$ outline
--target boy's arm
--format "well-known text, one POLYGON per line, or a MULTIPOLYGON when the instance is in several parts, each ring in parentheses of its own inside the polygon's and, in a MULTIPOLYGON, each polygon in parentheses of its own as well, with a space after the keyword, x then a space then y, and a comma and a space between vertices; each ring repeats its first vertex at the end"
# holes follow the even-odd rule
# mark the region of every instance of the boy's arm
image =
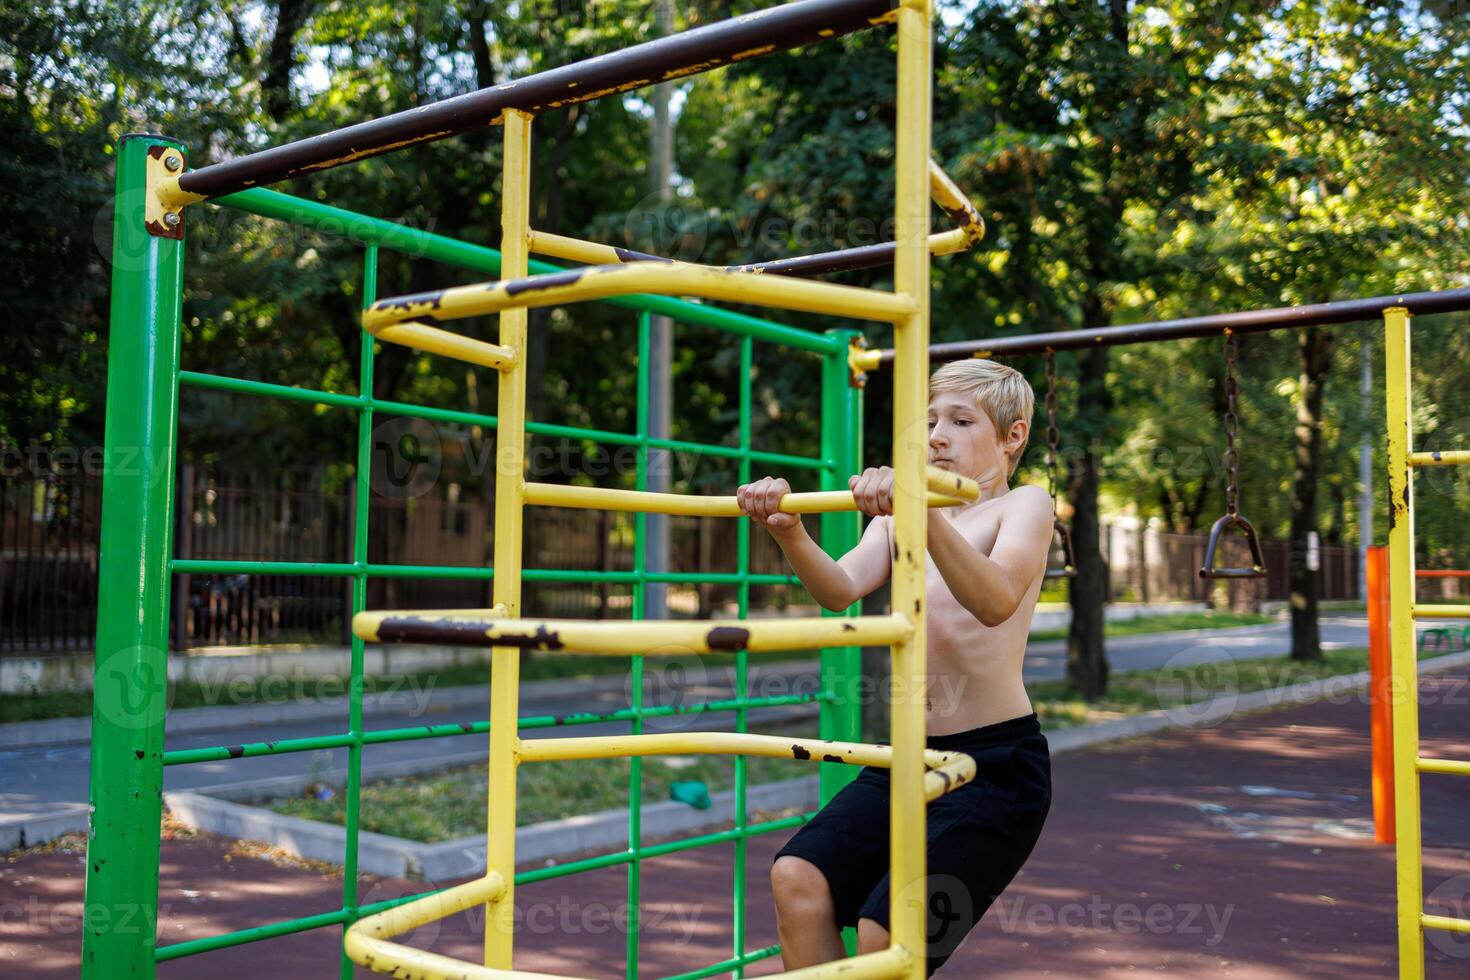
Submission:
POLYGON ((1049 496, 1040 487, 1024 486, 1011 492, 1014 498, 1001 519, 996 539, 988 557, 967 540, 936 507, 929 512, 927 549, 950 590, 960 604, 986 626, 998 626, 1014 614, 1033 583, 1044 571, 1054 532, 1054 519, 1049 496))
POLYGON ((743 511, 769 531, 805 588, 824 608, 834 611, 844 610, 883 583, 892 572, 885 518, 879 517, 870 522, 858 545, 835 561, 807 533, 798 515, 776 511, 780 497, 790 490, 785 480, 766 479, 738 488, 737 498, 743 511))

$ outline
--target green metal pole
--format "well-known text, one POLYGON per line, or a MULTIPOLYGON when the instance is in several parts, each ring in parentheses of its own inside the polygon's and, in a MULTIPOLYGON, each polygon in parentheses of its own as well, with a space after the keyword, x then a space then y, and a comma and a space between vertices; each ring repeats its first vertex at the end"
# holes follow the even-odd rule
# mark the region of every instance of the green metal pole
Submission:
MULTIPOLYGON (((630 760, 629 791, 629 850, 633 854, 628 867, 625 974, 628 980, 637 980, 641 890, 641 801, 642 758, 634 755, 630 760)), ((644 310, 638 317, 636 380, 636 431, 639 441, 636 458, 635 490, 647 491, 650 372, 649 368, 652 354, 652 335, 651 314, 644 310)), ((646 616, 646 557, 644 550, 647 527, 647 514, 637 513, 634 520, 633 570, 636 576, 632 589, 632 619, 641 620, 646 616)), ((631 735, 643 735, 643 684, 644 656, 634 656, 630 666, 630 707, 633 713, 630 728, 631 735)))
MULTIPOLYGON (((842 341, 836 353, 824 355, 822 371, 822 458, 833 460, 833 467, 823 472, 823 490, 848 490, 848 477, 859 470, 862 458, 862 390, 852 385, 847 358, 847 344, 860 333, 850 329, 828 330, 827 334, 842 341)), ((820 655, 820 689, 829 696, 820 702, 820 738, 861 742, 862 703, 854 699, 862 673, 861 648, 825 648, 820 655)), ((862 532, 861 517, 857 512, 823 514, 820 519, 821 546, 830 554, 837 558, 857 544, 862 532)), ((856 778, 858 767, 834 763, 821 763, 819 779, 820 799, 823 806, 843 787, 856 778)), ((856 930, 850 927, 843 929, 843 939, 850 956, 857 952, 856 930)), ((844 612, 823 614, 849 616, 860 613, 860 603, 844 612)))
MULTIPOLYGON (((744 976, 745 961, 746 919, 747 815, 746 811, 748 763, 746 756, 735 756, 735 839, 733 950, 735 960, 734 977, 738 980, 744 976)), ((752 439, 752 404, 753 340, 747 335, 740 343, 738 402, 739 406, 738 439, 742 453, 749 453, 752 439)), ((737 573, 743 578, 737 588, 738 618, 746 619, 749 612, 750 583, 748 579, 750 554, 750 520, 740 519, 737 532, 737 573)), ((735 698, 744 698, 748 690, 748 652, 738 651, 735 698)), ((749 483, 753 477, 750 455, 742 455, 738 464, 738 480, 740 484, 749 483)), ((737 732, 748 731, 748 712, 741 708, 736 711, 737 732)))
POLYGON ((169 612, 169 569, 175 464, 183 241, 151 235, 145 226, 144 209, 148 153, 183 145, 162 137, 131 134, 120 140, 117 157, 97 631, 90 775, 90 816, 86 868, 82 977, 86 980, 154 977, 169 612))
MULTIPOLYGON (((848 329, 828 331, 828 335, 843 338, 841 352, 824 356, 822 382, 822 456, 833 461, 833 467, 823 473, 822 489, 847 490, 849 476, 859 470, 861 459, 861 389, 851 385, 845 344, 859 332, 848 329)), ((857 690, 855 682, 861 675, 861 648, 830 648, 821 652, 822 689, 833 694, 832 700, 822 703, 820 738, 858 741, 861 737, 861 705, 850 696, 857 690)), ((837 558, 856 545, 861 535, 861 516, 855 512, 821 514, 820 532, 823 549, 837 558)), ((821 799, 824 804, 857 775, 855 766, 823 762, 821 766, 821 799)), ((833 615, 855 615, 859 610, 856 603, 853 608, 833 615)))
MULTIPOLYGON (((344 932, 355 922, 358 915, 357 881, 362 782, 361 777, 363 739, 364 641, 354 634, 351 639, 349 694, 349 732, 343 888, 344 932)), ((374 369, 374 338, 366 330, 360 331, 359 394, 366 404, 359 410, 354 495, 353 562, 360 569, 352 576, 352 615, 366 609, 367 566, 370 507, 371 448, 374 413, 372 405, 374 369)), ((378 245, 370 244, 364 249, 362 304, 364 309, 376 301, 378 269, 378 245)), ((339 975, 342 980, 352 980, 356 966, 343 949, 339 975)))

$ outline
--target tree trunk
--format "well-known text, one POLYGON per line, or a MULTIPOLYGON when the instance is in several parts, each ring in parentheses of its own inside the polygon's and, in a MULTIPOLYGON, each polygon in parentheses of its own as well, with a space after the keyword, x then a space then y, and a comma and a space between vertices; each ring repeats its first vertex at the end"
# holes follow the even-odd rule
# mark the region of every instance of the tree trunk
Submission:
POLYGON ((1332 341, 1329 334, 1318 327, 1299 330, 1298 345, 1300 373, 1290 516, 1291 555, 1290 565, 1291 659, 1316 661, 1322 658, 1318 617, 1318 572, 1308 569, 1308 535, 1317 529, 1317 494, 1321 452, 1323 391, 1330 366, 1332 341))
POLYGON ((266 109, 272 120, 278 123, 283 121, 291 109, 291 71, 294 66, 294 43, 297 35, 304 26, 312 11, 314 0, 281 0, 277 7, 276 23, 267 55, 266 71, 261 83, 266 109))
MULTIPOLYGON (((1109 670, 1106 658, 1103 629, 1107 582, 1100 544, 1100 518, 1098 504, 1098 459, 1093 457, 1100 452, 1095 442, 1085 454, 1073 454, 1068 466, 1068 497, 1074 509, 1071 529, 1076 576, 1069 580, 1069 595, 1072 617, 1068 633, 1067 658, 1067 684, 1089 701, 1106 694, 1109 670)), ((1077 417, 1083 419, 1104 419, 1111 406, 1111 399, 1105 386, 1109 349, 1097 346, 1079 356, 1079 387, 1077 417)))
POLYGON ((466 29, 476 76, 477 87, 482 89, 496 85, 496 74, 493 58, 486 36, 487 17, 489 0, 470 0, 465 6, 466 29))

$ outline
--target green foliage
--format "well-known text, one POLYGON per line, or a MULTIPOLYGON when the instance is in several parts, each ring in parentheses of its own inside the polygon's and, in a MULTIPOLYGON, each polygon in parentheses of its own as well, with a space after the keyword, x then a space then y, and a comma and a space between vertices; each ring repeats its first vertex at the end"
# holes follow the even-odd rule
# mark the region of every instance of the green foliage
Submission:
MULTIPOLYGON (((979 252, 936 261, 933 334, 938 341, 1463 285, 1469 277, 1466 94, 1470 20, 1453 8, 1333 3, 1022 4, 945 0, 937 18, 934 155, 983 208, 990 231, 979 252)), ((654 29, 653 3, 462 2, 323 4, 265 0, 82 2, 11 6, 0 12, 0 195, 10 220, 0 290, 12 318, 0 371, 0 442, 90 445, 102 441, 112 146, 128 130, 164 131, 185 141, 196 165, 417 106, 648 39, 654 29)), ((661 208, 651 195, 647 93, 635 92, 545 114, 535 126, 533 222, 540 228, 722 264, 870 243, 890 237, 894 121, 892 31, 882 29, 678 81, 675 205, 661 208)), ((185 368, 353 392, 360 353, 361 250, 349 242, 207 207, 190 210, 183 354, 185 368)), ((1200 527, 1222 508, 1221 368, 1218 341, 1119 348, 1105 377, 1110 413, 1076 411, 1076 357, 1059 356, 1064 452, 1100 461, 1103 508, 1163 518, 1178 531, 1200 527)), ((500 144, 494 129, 290 182, 281 189, 480 243, 498 240, 500 144)), ((602 304, 580 304, 533 318, 534 417, 577 425, 633 429, 634 316, 602 304)), ((190 391, 181 406, 185 456, 242 472, 329 463, 329 481, 351 473, 352 420, 344 413, 190 391)), ((1286 531, 1299 380, 1293 337, 1245 337, 1241 346, 1242 506, 1269 535, 1286 531)), ((1364 412, 1356 389, 1360 354, 1379 350, 1372 325, 1339 333, 1323 404, 1323 534, 1349 541, 1356 535, 1357 445, 1381 428, 1381 376, 1364 412)), ((678 329, 675 437, 734 442, 738 343, 710 330, 678 329)), ((756 347, 755 444, 793 453, 815 453, 819 421, 815 359, 756 347)), ((1415 418, 1426 445, 1466 446, 1463 318, 1415 325, 1422 384, 1415 418)), ((376 394, 399 400, 492 411, 494 375, 384 344, 377 357, 376 394)), ((1470 499, 1463 475, 1421 474, 1421 522, 1440 561, 1465 563, 1470 525, 1451 516, 1470 499)), ((377 288, 382 295, 467 282, 467 273, 385 254, 377 288)), ((680 489, 729 491, 734 469, 710 463, 681 476, 680 489)), ((769 4, 680 4, 681 28, 769 4)), ((869 419, 887 418, 889 384, 880 372, 868 390, 869 419)), ((886 426, 870 427, 869 461, 888 457, 886 426)), ((868 270, 838 280, 886 286, 887 270, 868 270)), ((815 330, 836 324, 829 317, 777 316, 815 330)), ((463 328, 487 336, 494 322, 470 321, 463 328)), ((1017 362, 1039 383, 1039 359, 1017 362)))

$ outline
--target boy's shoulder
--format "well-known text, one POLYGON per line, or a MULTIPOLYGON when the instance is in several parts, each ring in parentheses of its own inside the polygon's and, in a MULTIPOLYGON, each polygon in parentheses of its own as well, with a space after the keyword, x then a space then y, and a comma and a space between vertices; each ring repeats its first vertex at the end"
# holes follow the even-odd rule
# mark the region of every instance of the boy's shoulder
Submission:
POLYGON ((1045 488, 1034 484, 1022 484, 1000 498, 999 503, 1008 505, 1008 509, 1035 512, 1043 510, 1050 512, 1053 506, 1052 498, 1045 488))
POLYGON ((984 513, 996 518, 1052 516, 1053 503, 1050 494, 1042 487, 1032 484, 1021 484, 1003 495, 981 505, 981 509, 976 513, 984 513))

